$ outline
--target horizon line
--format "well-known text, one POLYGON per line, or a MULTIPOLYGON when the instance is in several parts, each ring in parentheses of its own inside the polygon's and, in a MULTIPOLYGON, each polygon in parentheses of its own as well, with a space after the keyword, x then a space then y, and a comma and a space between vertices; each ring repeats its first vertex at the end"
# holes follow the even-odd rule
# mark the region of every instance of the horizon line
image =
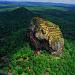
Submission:
POLYGON ((42 1, 15 1, 17 0, 13 1, 12 1, 5 0, 1 1, 0 2, 4 2, 4 1, 9 2, 31 2, 38 3, 36 2, 41 3, 50 3, 61 4, 68 4, 75 5, 75 3, 71 3, 59 2, 50 2, 46 1, 48 2, 42 1))

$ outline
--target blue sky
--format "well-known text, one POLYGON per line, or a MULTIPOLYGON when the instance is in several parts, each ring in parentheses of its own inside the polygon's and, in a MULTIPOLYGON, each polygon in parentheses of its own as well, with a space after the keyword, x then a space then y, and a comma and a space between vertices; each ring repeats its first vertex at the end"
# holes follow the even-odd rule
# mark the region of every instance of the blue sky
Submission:
POLYGON ((40 2, 49 2, 60 3, 64 3, 71 4, 75 4, 75 0, 0 0, 1 1, 27 1, 40 2))

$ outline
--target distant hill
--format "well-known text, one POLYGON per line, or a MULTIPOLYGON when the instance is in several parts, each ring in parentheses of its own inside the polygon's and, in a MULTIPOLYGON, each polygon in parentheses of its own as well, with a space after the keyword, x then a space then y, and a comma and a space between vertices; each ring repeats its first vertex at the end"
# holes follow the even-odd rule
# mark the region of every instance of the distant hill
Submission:
POLYGON ((29 27, 31 20, 31 19, 36 15, 27 9, 23 7, 19 7, 21 8, 18 8, 12 11, 8 12, 7 11, 5 12, 0 12, 0 55, 4 55, 1 53, 5 53, 5 55, 8 49, 8 53, 10 50, 10 52, 14 50, 13 49, 21 47, 23 44, 24 42, 25 44, 25 32, 27 27, 29 27))
POLYGON ((10 1, 0 1, 0 4, 15 4, 17 6, 59 6, 64 7, 75 8, 75 5, 74 4, 70 4, 58 3, 45 2, 22 2, 10 1))
POLYGON ((12 31, 17 31, 20 28, 20 29, 25 27, 28 26, 30 24, 30 21, 34 15, 35 16, 35 14, 23 7, 18 8, 10 12, 0 12, 0 27, 4 29, 0 29, 0 38, 4 36, 2 36, 3 35, 5 36, 6 34, 9 34, 10 32, 12 32, 12 31), (5 33, 2 32, 5 30, 5 33), (1 24, 3 24, 1 25, 1 24), (3 30, 1 31, 1 30, 3 30), (2 25, 3 25, 3 26, 2 25), (1 26, 2 26, 2 27, 1 26), (7 29, 6 29, 7 28, 7 29))

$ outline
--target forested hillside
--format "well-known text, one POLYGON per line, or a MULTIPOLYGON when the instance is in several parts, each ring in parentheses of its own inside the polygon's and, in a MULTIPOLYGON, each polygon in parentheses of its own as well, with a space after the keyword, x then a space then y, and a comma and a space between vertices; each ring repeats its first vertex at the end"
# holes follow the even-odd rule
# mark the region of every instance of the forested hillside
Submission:
POLYGON ((3 55, 2 53, 6 53, 7 51, 11 51, 15 48, 19 47, 24 43, 25 37, 25 32, 26 28, 30 25, 30 22, 32 18, 34 15, 32 12, 22 7, 20 8, 18 8, 12 11, 8 12, 0 12, 0 42, 1 40, 0 45, 0 50, 1 48, 0 52, 1 50, 0 55, 2 54, 3 55))
POLYGON ((41 7, 35 6, 37 7, 22 7, 14 8, 14 10, 8 11, 1 11, 0 14, 0 71, 1 73, 5 73, 7 75, 7 73, 10 73, 14 75, 74 75, 75 73, 75 56, 75 37, 75 9, 68 9, 57 7, 41 7), (27 29, 31 24, 30 25, 31 20, 34 16, 38 16, 44 18, 44 19, 52 22, 58 25, 59 25, 60 28, 63 34, 65 42, 64 49, 64 51, 61 57, 55 57, 50 54, 45 50, 41 50, 41 54, 37 56, 35 55, 34 54, 34 48, 31 48, 31 47, 28 41, 27 43, 26 33, 27 29))

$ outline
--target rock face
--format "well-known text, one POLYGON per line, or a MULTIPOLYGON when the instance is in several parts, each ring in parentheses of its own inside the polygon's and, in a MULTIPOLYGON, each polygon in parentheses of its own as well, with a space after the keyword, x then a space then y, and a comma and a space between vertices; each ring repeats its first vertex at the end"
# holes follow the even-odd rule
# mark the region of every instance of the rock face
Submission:
POLYGON ((31 27, 28 29, 30 30, 29 33, 30 31, 29 36, 31 41, 34 45, 36 48, 36 49, 40 49, 44 47, 50 52, 51 52, 51 54, 55 55, 59 55, 63 52, 64 44, 64 40, 60 29, 59 26, 55 25, 54 23, 50 22, 38 17, 34 17, 31 22, 31 27))

